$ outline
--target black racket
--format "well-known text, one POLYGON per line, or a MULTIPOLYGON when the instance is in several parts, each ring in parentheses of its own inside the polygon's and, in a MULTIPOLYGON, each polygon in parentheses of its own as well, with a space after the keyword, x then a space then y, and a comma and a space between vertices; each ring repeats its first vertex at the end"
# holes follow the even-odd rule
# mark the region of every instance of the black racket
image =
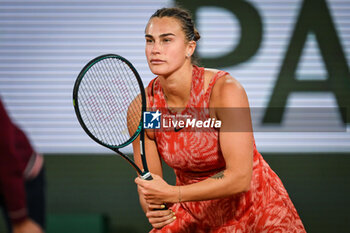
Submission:
POLYGON ((116 152, 129 162, 142 178, 148 180, 152 180, 152 177, 148 170, 145 154, 143 120, 143 112, 146 111, 146 100, 145 93, 142 81, 138 73, 131 63, 121 56, 112 54, 106 54, 98 57, 90 61, 82 70, 78 76, 74 86, 73 95, 73 103, 76 115, 80 124, 87 134, 96 142, 116 152), (143 170, 140 169, 134 162, 132 155, 127 155, 118 150, 133 142, 140 134, 140 148, 143 170))

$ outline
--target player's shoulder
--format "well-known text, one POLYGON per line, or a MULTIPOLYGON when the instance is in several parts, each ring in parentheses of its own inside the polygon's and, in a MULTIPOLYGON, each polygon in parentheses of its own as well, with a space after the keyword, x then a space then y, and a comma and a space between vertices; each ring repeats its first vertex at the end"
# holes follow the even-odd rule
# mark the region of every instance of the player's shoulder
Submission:
POLYGON ((219 69, 209 68, 205 67, 204 69, 205 75, 210 75, 208 76, 212 75, 211 76, 216 74, 221 71, 219 69))
MULTIPOLYGON (((245 91, 243 87, 238 80, 234 77, 227 73, 223 75, 223 76, 216 80, 212 90, 210 103, 211 102, 216 104, 213 105, 220 106, 234 106, 239 105, 239 106, 248 104, 247 103, 247 96, 245 91)), ((213 69, 209 71, 215 73, 214 75, 221 71, 213 69)))
POLYGON ((214 78, 218 76, 216 75, 221 75, 218 73, 222 73, 220 78, 215 81, 214 86, 214 87, 217 86, 221 85, 220 83, 223 82, 220 80, 225 79, 229 78, 224 76, 231 76, 227 73, 223 71, 218 69, 208 68, 204 68, 204 89, 207 90, 207 89, 214 78), (220 84, 218 85, 216 84, 218 83, 220 84))
POLYGON ((146 85, 145 89, 148 90, 152 89, 153 88, 155 83, 158 78, 158 77, 159 76, 155 77, 149 81, 150 82, 146 85))
POLYGON ((157 81, 158 77, 156 77, 152 79, 147 85, 144 89, 145 89, 145 92, 147 97, 155 95, 154 94, 154 90, 155 82, 157 81))
POLYGON ((213 92, 216 88, 218 92, 219 91, 224 91, 226 90, 231 91, 235 90, 239 91, 244 90, 242 86, 237 79, 232 76, 228 73, 218 69, 209 68, 205 68, 204 71, 205 71, 204 75, 206 80, 207 80, 207 78, 210 83, 211 79, 215 77, 219 72, 223 72, 223 73, 222 77, 218 78, 214 84, 213 88, 213 92))

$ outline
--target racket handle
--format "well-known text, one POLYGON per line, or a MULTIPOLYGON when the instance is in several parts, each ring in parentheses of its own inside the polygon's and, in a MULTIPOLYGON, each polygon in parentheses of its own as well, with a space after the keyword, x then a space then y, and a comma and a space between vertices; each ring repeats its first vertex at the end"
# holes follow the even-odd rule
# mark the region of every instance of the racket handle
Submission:
MULTIPOLYGON (((153 177, 152 177, 150 172, 146 172, 146 173, 140 175, 141 178, 145 180, 153 180, 153 177)), ((164 203, 165 208, 161 209, 153 209, 156 210, 167 210, 168 208, 166 204, 164 203)))
POLYGON ((153 177, 152 177, 150 172, 145 172, 147 173, 144 173, 140 175, 141 179, 146 180, 153 180, 153 177))

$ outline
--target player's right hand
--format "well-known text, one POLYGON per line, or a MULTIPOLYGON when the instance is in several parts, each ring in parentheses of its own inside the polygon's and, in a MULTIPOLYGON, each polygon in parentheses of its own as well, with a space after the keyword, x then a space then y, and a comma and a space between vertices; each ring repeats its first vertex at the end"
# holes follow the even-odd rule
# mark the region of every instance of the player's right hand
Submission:
POLYGON ((149 204, 147 214, 146 212, 146 217, 147 217, 150 223, 154 228, 159 229, 175 221, 176 217, 174 212, 170 209, 161 210, 164 208, 164 205, 149 204))

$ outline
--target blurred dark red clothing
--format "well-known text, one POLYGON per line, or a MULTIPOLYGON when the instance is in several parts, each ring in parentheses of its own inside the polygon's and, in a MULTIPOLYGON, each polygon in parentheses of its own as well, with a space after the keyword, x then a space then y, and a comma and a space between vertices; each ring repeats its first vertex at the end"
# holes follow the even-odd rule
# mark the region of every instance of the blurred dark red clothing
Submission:
MULTIPOLYGON (((41 166, 38 169, 38 164, 42 164, 42 159, 43 158, 35 153, 28 139, 21 129, 20 129, 13 123, 8 115, 4 106, 0 98, 0 196, 3 196, 5 206, 10 218, 13 223, 21 221, 27 217, 27 209, 25 185, 25 179, 29 179, 34 170, 40 170, 41 166), (38 163, 39 159, 41 162, 38 163)), ((35 171, 36 174, 39 171, 35 171)))

